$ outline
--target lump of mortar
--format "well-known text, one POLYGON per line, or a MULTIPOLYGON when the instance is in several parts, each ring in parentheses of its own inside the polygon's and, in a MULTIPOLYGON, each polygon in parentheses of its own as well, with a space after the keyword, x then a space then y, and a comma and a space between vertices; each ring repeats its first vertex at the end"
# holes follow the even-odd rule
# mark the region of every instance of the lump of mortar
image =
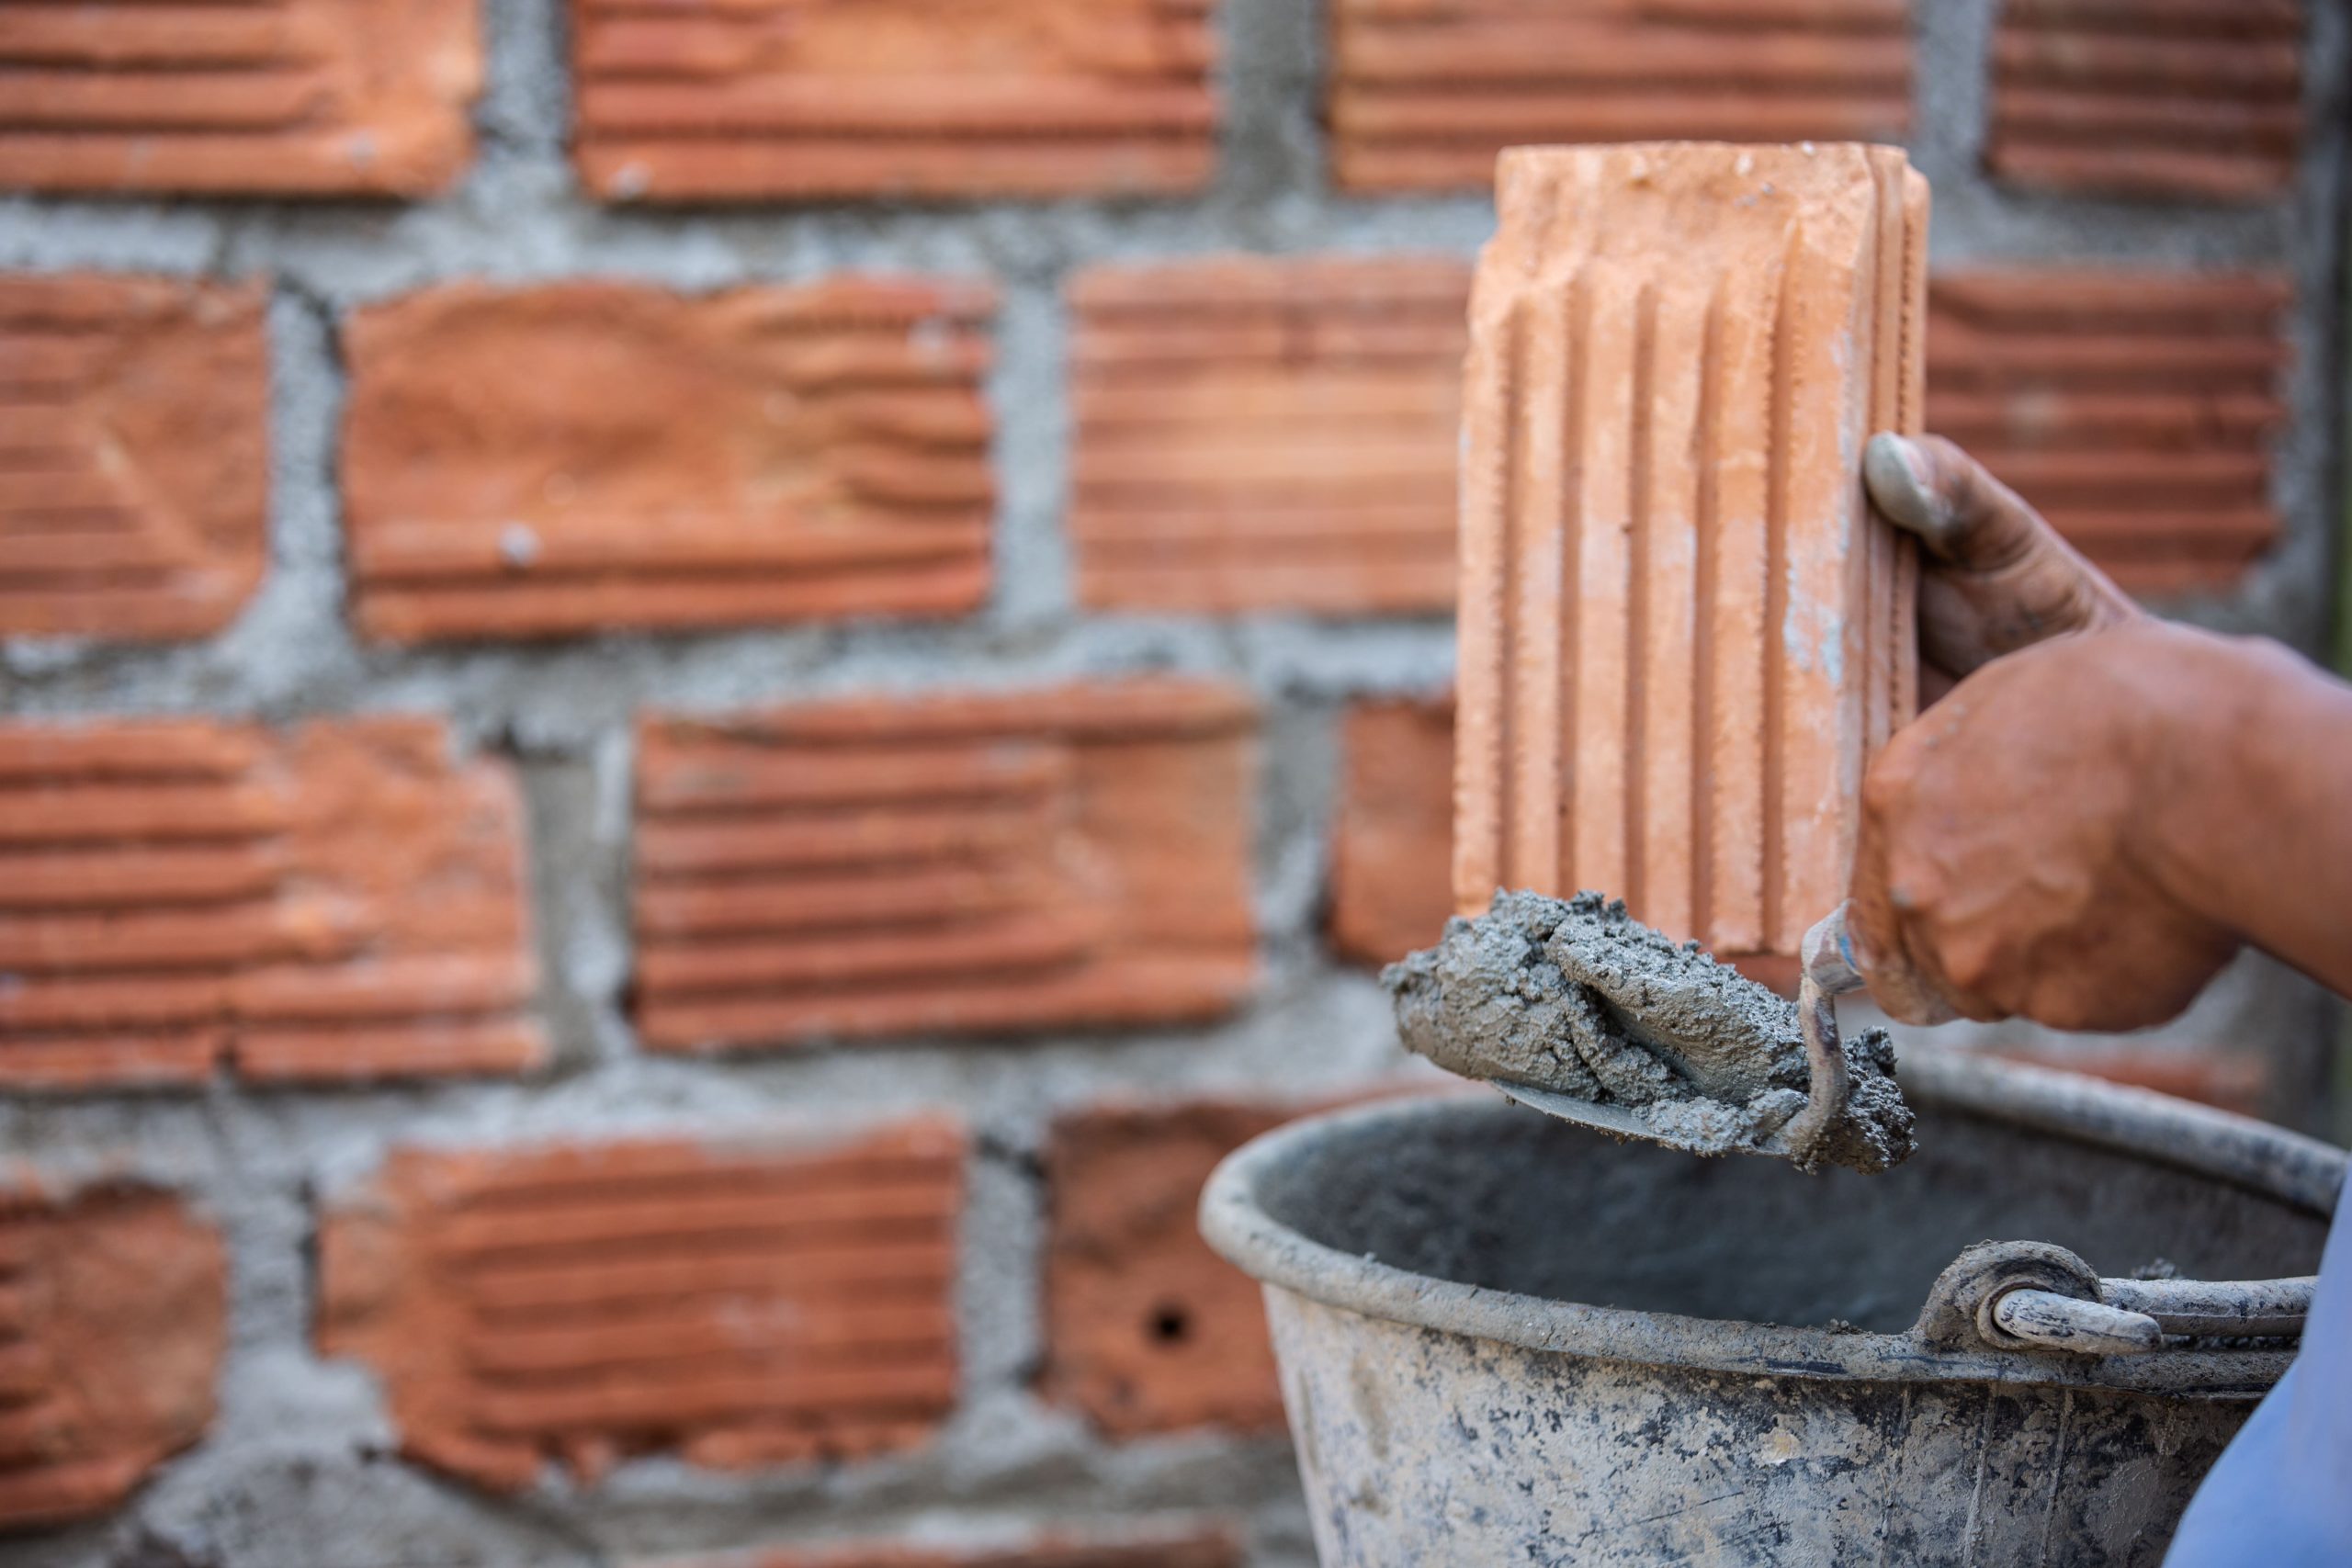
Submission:
MULTIPOLYGON (((1588 891, 1566 901, 1523 892, 1498 893, 1486 916, 1449 920, 1440 944, 1391 965, 1383 973, 1406 1046, 1460 1076, 1520 1083, 1633 1111, 1669 1141, 1711 1153, 1757 1146, 1804 1106, 1809 1078, 1796 1006, 1689 944, 1679 944, 1630 918, 1622 903, 1588 891)), ((1893 1077, 1894 1053, 1885 1031, 1873 1029, 1843 1039, 1850 1082, 1845 1105, 1816 1157, 1868 1172, 1887 1169, 1913 1152, 1913 1116, 1893 1077)))

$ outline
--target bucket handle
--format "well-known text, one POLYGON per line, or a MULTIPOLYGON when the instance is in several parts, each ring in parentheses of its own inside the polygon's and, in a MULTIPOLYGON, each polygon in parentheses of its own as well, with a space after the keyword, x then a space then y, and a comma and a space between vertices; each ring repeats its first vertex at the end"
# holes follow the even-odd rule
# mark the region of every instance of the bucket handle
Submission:
POLYGON ((1964 1250, 1933 1287, 1915 1332, 1931 1344, 2098 1355, 2143 1354, 2165 1349, 2168 1341, 2221 1337, 2300 1338, 2317 1281, 2313 1276, 2247 1282, 2100 1278, 2072 1251, 2042 1242, 1978 1243, 1964 1250))

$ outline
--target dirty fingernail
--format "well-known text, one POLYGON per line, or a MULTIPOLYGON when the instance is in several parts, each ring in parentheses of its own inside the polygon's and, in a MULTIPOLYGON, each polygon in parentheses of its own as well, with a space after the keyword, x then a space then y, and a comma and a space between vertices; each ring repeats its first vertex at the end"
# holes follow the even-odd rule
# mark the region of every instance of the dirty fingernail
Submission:
POLYGON ((1924 456, 1905 438, 1889 432, 1872 435, 1865 449, 1864 477, 1872 499, 1891 521, 1910 531, 1931 537, 1940 531, 1943 522, 1942 510, 1930 485, 1924 456))

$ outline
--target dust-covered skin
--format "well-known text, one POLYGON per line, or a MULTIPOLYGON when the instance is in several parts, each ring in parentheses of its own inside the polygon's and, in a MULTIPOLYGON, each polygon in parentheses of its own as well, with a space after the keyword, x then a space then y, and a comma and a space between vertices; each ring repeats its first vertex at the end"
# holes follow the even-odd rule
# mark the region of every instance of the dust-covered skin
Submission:
MULTIPOLYGON (((1528 892, 1504 892, 1482 918, 1451 919, 1439 944, 1389 966, 1383 974, 1406 1046, 1464 1077, 1521 1083, 1636 1111, 1664 1136, 1707 1153, 1759 1145, 1805 1105, 1809 1077, 1796 1007, 1690 944, 1679 944, 1631 918, 1621 902, 1588 891, 1565 901, 1528 892)), ((1887 1169, 1913 1152, 1913 1117, 1894 1080, 1892 1042, 1875 1028, 1843 1040, 1850 1080, 1844 1109, 1814 1157, 1871 1172, 1887 1169)))

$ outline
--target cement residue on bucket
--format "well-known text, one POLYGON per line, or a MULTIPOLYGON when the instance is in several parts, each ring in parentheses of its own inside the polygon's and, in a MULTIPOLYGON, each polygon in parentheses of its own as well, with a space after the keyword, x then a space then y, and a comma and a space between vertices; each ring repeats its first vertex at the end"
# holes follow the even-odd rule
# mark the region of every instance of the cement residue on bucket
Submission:
MULTIPOLYGON (((1769 1140, 1805 1106, 1808 1070, 1796 1007, 1690 944, 1679 944, 1629 917, 1623 903, 1587 891, 1566 901, 1521 891, 1498 894, 1486 916, 1450 919, 1440 944, 1389 966, 1384 974, 1406 1046, 1462 1077, 1526 1085, 1601 1106, 1622 1107, 1661 1140, 1708 1153, 1770 1152, 1769 1140)), ((1913 1152, 1913 1116, 1894 1081, 1892 1041, 1874 1028, 1843 1040, 1849 1077, 1846 1100, 1816 1157, 1865 1171, 1884 1170, 1913 1152)))

